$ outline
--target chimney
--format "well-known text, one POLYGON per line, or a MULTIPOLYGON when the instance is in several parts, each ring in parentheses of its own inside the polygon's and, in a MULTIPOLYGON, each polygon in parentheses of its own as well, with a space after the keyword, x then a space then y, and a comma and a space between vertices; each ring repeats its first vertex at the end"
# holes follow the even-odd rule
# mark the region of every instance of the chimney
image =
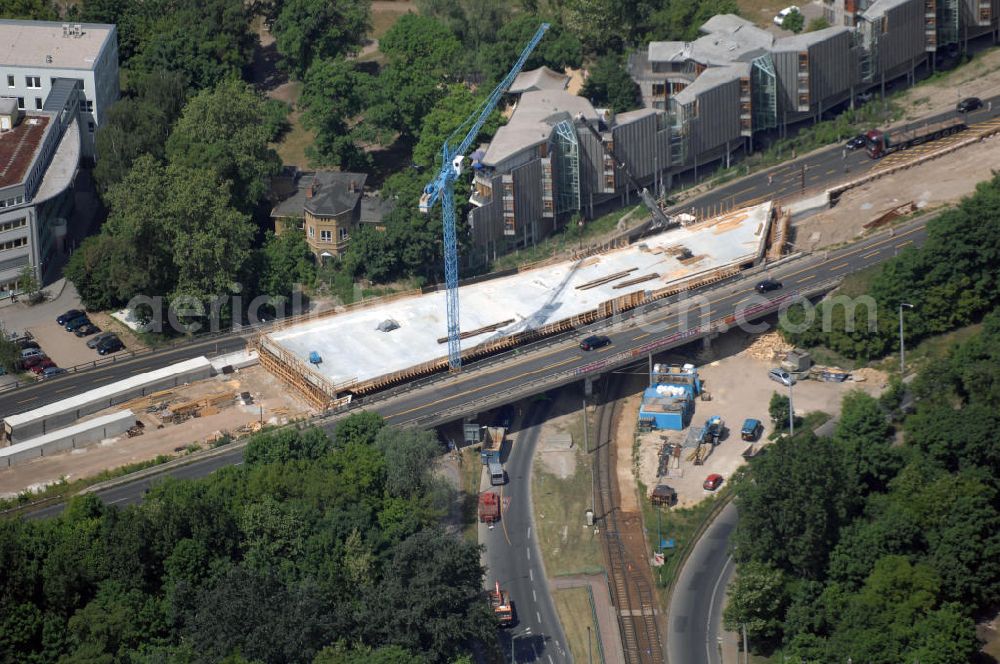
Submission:
POLYGON ((307 199, 311 199, 315 195, 316 189, 316 184, 314 179, 310 184, 306 192, 307 199))
POLYGON ((351 180, 349 184, 349 190, 352 194, 357 192, 357 181, 355 180, 351 180))

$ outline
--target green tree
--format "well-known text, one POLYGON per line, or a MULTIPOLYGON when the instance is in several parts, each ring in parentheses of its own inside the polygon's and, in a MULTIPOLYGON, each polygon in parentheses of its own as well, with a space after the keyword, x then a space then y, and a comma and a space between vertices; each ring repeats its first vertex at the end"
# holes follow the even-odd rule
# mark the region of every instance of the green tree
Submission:
POLYGON ((270 144, 281 130, 286 110, 280 103, 266 99, 249 85, 235 79, 227 79, 211 90, 205 90, 194 96, 185 107, 167 142, 167 155, 170 163, 193 168, 209 168, 216 174, 218 183, 226 183, 230 186, 232 205, 248 213, 266 194, 268 178, 280 171, 281 161, 270 144))
POLYGON ((590 99, 595 106, 602 107, 607 106, 617 113, 632 110, 639 106, 639 89, 626 70, 622 58, 614 55, 609 55, 600 58, 592 68, 588 77, 579 95, 590 99))
POLYGON ((782 25, 783 28, 797 34, 803 31, 805 20, 802 14, 797 10, 793 10, 784 17, 782 25))
POLYGON ((741 566, 736 579, 729 591, 729 601, 724 611, 723 617, 725 628, 730 631, 738 632, 744 627, 750 640, 758 649, 777 642, 782 632, 782 622, 789 599, 784 586, 785 582, 781 571, 765 563, 749 562, 741 566))
POLYGON ((835 441, 842 447, 847 455, 847 464, 853 474, 860 489, 866 492, 884 490, 890 480, 903 464, 898 452, 891 447, 893 433, 885 414, 876 399, 859 390, 854 390, 843 397, 841 414, 834 436, 835 441))
POLYGON ((311 285, 315 279, 316 272, 312 253, 305 240, 304 233, 288 231, 279 235, 267 234, 260 253, 262 258, 259 275, 259 289, 264 294, 277 297, 290 297, 296 285, 311 285))
POLYGON ((313 428, 302 431, 285 428, 272 432, 263 432, 253 436, 244 451, 244 462, 250 466, 278 463, 284 463, 294 460, 316 460, 322 457, 332 449, 332 441, 321 429, 313 428))
MULTIPOLYGON (((467 49, 472 48, 479 61, 478 67, 486 76, 488 81, 499 82, 519 56, 545 18, 529 13, 520 13, 504 24, 481 44, 470 44, 467 39, 461 39, 467 49)), ((579 67, 582 63, 582 45, 575 35, 566 29, 558 21, 550 20, 550 27, 524 65, 524 70, 528 71, 545 66, 561 73, 566 67, 579 67)))
POLYGON ((829 22, 826 18, 821 16, 810 20, 806 29, 807 32, 812 32, 822 30, 831 27, 829 22))
POLYGON ((619 27, 622 22, 622 3, 605 0, 567 0, 564 4, 564 18, 566 27, 582 42, 586 49, 598 53, 621 52, 623 34, 619 27))
MULTIPOLYGON (((464 85, 453 84, 448 87, 446 95, 438 101, 430 112, 424 117, 417 141, 413 150, 413 163, 428 169, 440 168, 441 148, 447 138, 475 112, 484 101, 483 94, 475 94, 464 85)), ((493 111, 473 143, 474 145, 490 140, 504 120, 499 111, 493 111)), ((462 135, 456 139, 461 141, 462 135)))
POLYGON ((16 373, 19 368, 20 352, 19 346, 7 337, 7 331, 0 325, 0 365, 6 372, 11 374, 16 373))
POLYGON ((830 550, 836 541, 837 533, 846 516, 848 504, 846 473, 842 455, 829 438, 818 438, 809 432, 779 439, 767 454, 754 459, 751 466, 752 481, 737 483, 736 499, 740 512, 740 522, 734 534, 735 550, 739 560, 755 560, 772 563, 778 568, 796 576, 815 579, 822 578, 830 550))
POLYGON ((19 290, 26 296, 29 303, 34 303, 38 300, 40 285, 39 281, 35 274, 35 267, 29 264, 22 267, 18 274, 17 281, 19 290))
POLYGON ((270 22, 270 29, 275 38, 277 48, 282 57, 282 66, 288 71, 301 78, 315 60, 355 54, 371 27, 370 4, 369 0, 275 0, 272 8, 273 18, 270 22))
MULTIPOLYGON (((366 133, 368 123, 352 127, 348 126, 367 105, 372 93, 373 78, 357 69, 356 64, 343 58, 330 59, 317 59, 305 74, 302 93, 299 100, 304 125, 316 132, 316 141, 306 149, 311 162, 348 169, 366 170, 371 159, 357 145, 355 133, 366 133)), ((363 136, 370 139, 379 139, 377 133, 363 136)))
POLYGON ((788 397, 773 391, 768 408, 769 417, 777 430, 789 429, 789 409, 790 401, 788 397))
POLYGON ((335 442, 338 447, 361 444, 368 445, 374 444, 378 433, 385 427, 385 421, 380 415, 367 411, 362 411, 357 413, 353 413, 346 418, 337 423, 335 430, 335 442))
POLYGON ((0 7, 0 18, 11 19, 43 20, 54 21, 59 19, 58 9, 54 3, 43 0, 5 0, 0 7))

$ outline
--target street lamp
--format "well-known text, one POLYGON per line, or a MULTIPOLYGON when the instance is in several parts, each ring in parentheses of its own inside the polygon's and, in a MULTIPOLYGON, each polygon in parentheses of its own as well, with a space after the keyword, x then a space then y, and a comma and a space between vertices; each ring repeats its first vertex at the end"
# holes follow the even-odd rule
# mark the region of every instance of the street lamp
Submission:
POLYGON ((905 374, 905 356, 904 333, 904 328, 903 311, 904 307, 912 309, 915 305, 903 302, 899 304, 899 330, 900 352, 900 378, 902 379, 905 374))
POLYGON ((794 378, 789 373, 789 380, 788 384, 789 392, 789 417, 790 437, 794 435, 794 418, 793 395, 793 390, 794 378))

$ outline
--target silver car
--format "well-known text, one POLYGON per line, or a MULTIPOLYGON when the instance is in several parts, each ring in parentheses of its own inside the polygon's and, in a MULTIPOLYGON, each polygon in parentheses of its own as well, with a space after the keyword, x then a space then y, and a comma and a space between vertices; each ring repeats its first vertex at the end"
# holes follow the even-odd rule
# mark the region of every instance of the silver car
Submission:
POLYGON ((796 384, 796 379, 788 372, 780 368, 774 368, 768 371, 768 377, 772 380, 786 386, 790 386, 796 384))

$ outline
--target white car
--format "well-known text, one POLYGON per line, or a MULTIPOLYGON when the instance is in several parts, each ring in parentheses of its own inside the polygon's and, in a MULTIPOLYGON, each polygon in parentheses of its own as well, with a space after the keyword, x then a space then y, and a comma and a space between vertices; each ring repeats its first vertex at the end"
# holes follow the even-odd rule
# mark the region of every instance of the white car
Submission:
POLYGON ((773 368, 768 373, 768 377, 772 380, 786 386, 790 386, 796 384, 796 379, 788 372, 780 368, 773 368))
POLYGON ((785 18, 792 12, 796 12, 800 13, 799 7, 792 5, 794 6, 789 6, 783 9, 774 17, 773 22, 779 27, 783 26, 785 18))

